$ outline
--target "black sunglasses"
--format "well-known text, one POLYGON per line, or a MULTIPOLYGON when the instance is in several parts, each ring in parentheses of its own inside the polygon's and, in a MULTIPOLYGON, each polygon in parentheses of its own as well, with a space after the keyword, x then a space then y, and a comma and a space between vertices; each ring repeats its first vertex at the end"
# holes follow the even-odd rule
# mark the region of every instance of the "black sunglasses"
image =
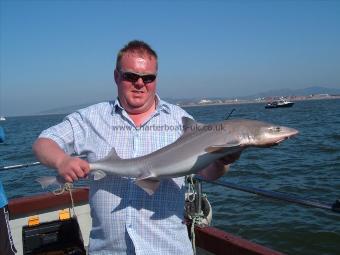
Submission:
POLYGON ((156 74, 149 74, 141 75, 137 73, 131 72, 123 72, 119 71, 119 72, 124 80, 134 83, 138 81, 139 78, 143 78, 142 79, 145 84, 153 82, 156 78, 156 74))

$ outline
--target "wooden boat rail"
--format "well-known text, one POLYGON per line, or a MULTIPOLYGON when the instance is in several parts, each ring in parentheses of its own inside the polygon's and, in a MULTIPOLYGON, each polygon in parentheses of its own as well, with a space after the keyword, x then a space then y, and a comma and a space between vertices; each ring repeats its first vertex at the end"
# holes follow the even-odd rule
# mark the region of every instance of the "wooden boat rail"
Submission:
MULTIPOLYGON (((10 200, 8 205, 10 213, 10 219, 14 219, 25 216, 37 214, 72 206, 72 202, 68 191, 58 195, 51 193, 45 193, 27 197, 17 198, 10 200)), ((88 203, 89 189, 84 187, 85 188, 79 188, 72 190, 72 194, 75 205, 82 205, 88 203)))

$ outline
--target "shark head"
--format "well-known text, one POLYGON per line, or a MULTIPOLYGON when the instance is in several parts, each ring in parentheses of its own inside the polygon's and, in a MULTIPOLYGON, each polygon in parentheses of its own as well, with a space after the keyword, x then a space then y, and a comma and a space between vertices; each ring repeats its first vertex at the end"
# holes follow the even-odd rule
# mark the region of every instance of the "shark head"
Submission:
POLYGON ((268 123, 255 121, 254 122, 251 128, 254 131, 250 132, 253 133, 254 144, 257 146, 263 147, 267 147, 279 144, 281 142, 293 136, 298 134, 298 131, 295 129, 283 126, 268 123))
POLYGON ((279 144, 281 142, 299 133, 297 130, 292 128, 282 126, 255 120, 232 120, 225 122, 227 133, 232 132, 236 136, 232 139, 238 140, 241 145, 246 145, 261 147, 268 147, 279 144))

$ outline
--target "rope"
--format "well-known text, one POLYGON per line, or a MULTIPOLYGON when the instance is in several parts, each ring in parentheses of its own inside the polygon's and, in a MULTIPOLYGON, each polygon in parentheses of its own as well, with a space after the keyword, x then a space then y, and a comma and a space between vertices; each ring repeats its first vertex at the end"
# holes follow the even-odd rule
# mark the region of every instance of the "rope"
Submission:
POLYGON ((194 202, 195 198, 195 193, 194 184, 194 180, 193 182, 194 175, 190 175, 187 179, 188 185, 188 194, 189 194, 187 198, 190 203, 194 202))
POLYGON ((193 217, 191 227, 191 239, 192 247, 194 255, 196 255, 196 251, 195 236, 195 227, 196 221, 196 217, 197 216, 193 217))
MULTIPOLYGON (((72 193, 73 185, 72 183, 67 182, 67 184, 66 182, 62 188, 60 185, 60 188, 53 191, 53 194, 56 195, 60 195, 64 193, 65 192, 69 191, 70 196, 71 200, 71 204, 73 213, 73 217, 77 218, 75 211, 75 209, 73 197, 72 193)), ((71 215, 71 212, 70 213, 71 215)))
MULTIPOLYGON (((204 225, 203 223, 204 215, 203 211, 199 211, 201 212, 195 212, 194 214, 188 213, 187 215, 188 217, 191 221, 191 226, 190 231, 192 247, 194 255, 196 255, 196 251, 195 234, 195 226, 200 226, 204 225)), ((196 187, 194 183, 194 175, 191 175, 186 178, 188 185, 188 195, 187 199, 190 203, 194 203, 196 199, 201 199, 199 195, 197 193, 196 187)))
POLYGON ((192 217, 190 217, 192 221, 190 233, 191 233, 191 239, 192 247, 194 254, 195 255, 196 255, 196 251, 195 234, 195 227, 196 225, 199 226, 202 224, 203 224, 203 222, 202 220, 204 217, 203 213, 199 213, 201 214, 196 214, 192 217))

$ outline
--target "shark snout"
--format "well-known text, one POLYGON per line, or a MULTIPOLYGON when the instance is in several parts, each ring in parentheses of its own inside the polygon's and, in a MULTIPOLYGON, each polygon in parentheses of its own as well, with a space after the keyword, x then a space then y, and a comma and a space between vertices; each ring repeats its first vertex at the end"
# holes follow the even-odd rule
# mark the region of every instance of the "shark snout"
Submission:
POLYGON ((257 146, 262 147, 269 147, 277 145, 283 141, 289 139, 289 138, 298 134, 298 130, 291 128, 281 126, 277 126, 273 127, 273 126, 264 130, 264 131, 257 141, 257 146))
POLYGON ((294 136, 298 134, 299 133, 298 130, 291 128, 284 127, 280 127, 280 130, 282 135, 281 137, 279 136, 275 143, 278 144, 285 140, 289 139, 289 138, 294 136))
POLYGON ((285 132, 287 133, 286 136, 287 139, 298 134, 299 132, 298 130, 291 128, 286 128, 285 132))

